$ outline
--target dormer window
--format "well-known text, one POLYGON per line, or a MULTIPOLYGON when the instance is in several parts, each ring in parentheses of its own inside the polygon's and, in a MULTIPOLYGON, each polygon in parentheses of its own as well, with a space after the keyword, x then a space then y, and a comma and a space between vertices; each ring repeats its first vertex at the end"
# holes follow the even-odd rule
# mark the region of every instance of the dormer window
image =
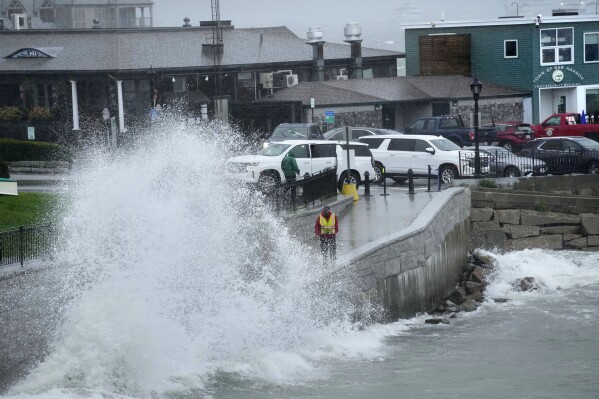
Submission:
POLYGON ((8 19, 11 19, 12 15, 15 14, 26 14, 26 10, 25 9, 19 0, 12 0, 9 4, 6 10, 7 15, 8 19))
POLYGON ((52 1, 50 0, 44 0, 41 4, 38 10, 39 15, 40 19, 44 22, 55 22, 56 18, 56 10, 54 5, 52 1))

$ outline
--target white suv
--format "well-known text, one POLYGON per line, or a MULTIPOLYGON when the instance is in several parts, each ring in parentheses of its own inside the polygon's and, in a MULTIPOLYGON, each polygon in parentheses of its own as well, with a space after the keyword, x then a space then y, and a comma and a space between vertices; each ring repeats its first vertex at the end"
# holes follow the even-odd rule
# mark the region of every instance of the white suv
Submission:
MULTIPOLYGON (((246 155, 230 158, 227 162, 227 171, 245 182, 256 183, 265 186, 270 186, 284 180, 284 175, 281 168, 281 160, 290 152, 295 156, 300 171, 299 178, 301 178, 307 173, 311 175, 329 168, 336 168, 338 172, 338 188, 342 187, 347 171, 347 151, 346 144, 323 140, 290 140, 279 142, 271 143, 255 155, 246 155)), ((355 142, 350 144, 350 181, 358 186, 365 181, 365 172, 369 173, 369 181, 375 178, 374 159, 367 145, 355 142)))
MULTIPOLYGON (((400 135, 371 136, 361 137, 359 141, 368 144, 375 158, 375 167, 376 175, 375 182, 381 182, 383 168, 387 176, 397 181, 404 180, 408 174, 408 170, 412 169, 415 177, 428 177, 428 169, 430 165, 435 176, 438 172, 443 183, 450 183, 461 176, 473 176, 475 171, 474 165, 475 151, 464 150, 452 142, 442 137, 426 135, 400 135)), ((484 155, 480 157, 481 173, 489 173, 488 160, 484 155)))

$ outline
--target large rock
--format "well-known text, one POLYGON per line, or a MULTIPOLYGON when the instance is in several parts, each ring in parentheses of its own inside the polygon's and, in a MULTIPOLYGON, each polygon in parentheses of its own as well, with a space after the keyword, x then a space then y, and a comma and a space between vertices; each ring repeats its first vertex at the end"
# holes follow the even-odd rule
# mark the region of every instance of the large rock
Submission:
POLYGON ((586 248, 588 245, 587 237, 584 237, 572 240, 571 240, 566 243, 567 246, 577 248, 586 248))
POLYGON ((563 234, 563 241, 566 242, 576 239, 582 238, 583 236, 579 234, 563 234))
POLYGON ((484 283, 486 279, 486 276, 490 273, 489 270, 483 268, 477 265, 471 274, 471 280, 477 283, 484 283))
POLYGON ((534 277, 524 277, 524 278, 514 281, 512 284, 515 290, 520 291, 529 291, 538 289, 538 287, 536 281, 534 277))
POLYGON ((557 226, 541 227, 540 229, 540 233, 543 234, 578 234, 580 230, 580 225, 575 225, 571 226, 565 225, 561 225, 563 226, 557 226))
POLYGON ((467 301, 460 305, 460 310, 466 312, 472 312, 476 310, 477 308, 477 303, 474 301, 470 299, 467 300, 467 301))
POLYGON ((472 225, 472 230, 492 230, 499 229, 500 227, 498 222, 496 221, 488 221, 486 222, 473 222, 472 225))
POLYGON ((590 247, 599 246, 599 235, 594 235, 592 236, 588 236, 587 239, 587 245, 590 247))
POLYGON ((459 305, 460 305, 465 302, 466 298, 466 293, 464 288, 463 287, 459 287, 450 294, 450 295, 446 297, 446 299, 454 304, 459 305))
POLYGON ((513 224, 504 224, 503 227, 506 232, 508 237, 513 239, 527 237, 538 236, 540 233, 540 228, 537 226, 515 225, 513 224))
POLYGON ((482 291, 484 288, 484 284, 471 281, 467 281, 466 284, 466 291, 469 295, 476 292, 482 292, 482 291))
POLYGON ((544 212, 528 210, 521 210, 521 220, 520 224, 525 225, 529 225, 542 226, 562 224, 569 225, 580 224, 580 216, 561 213, 549 212, 544 212))
POLYGON ((505 232, 501 229, 494 230, 476 230, 471 232, 470 243, 470 248, 476 249, 476 248, 493 250, 498 249, 500 250, 505 249, 507 238, 505 232))
POLYGON ((558 235, 547 235, 534 237, 530 237, 518 239, 511 239, 506 243, 507 247, 511 250, 521 250, 533 248, 556 249, 562 249, 563 245, 562 234, 558 235))
POLYGON ((512 210, 509 209, 505 210, 494 210, 494 219, 501 224, 507 223, 516 225, 520 224, 520 219, 521 211, 518 209, 514 209, 512 210))
POLYGON ((488 253, 485 253, 477 249, 473 251, 472 255, 475 260, 480 264, 484 264, 494 266, 496 266, 497 262, 497 258, 492 255, 488 253))
POLYGON ((472 208, 471 211, 470 216, 470 220, 473 222, 485 222, 490 220, 493 214, 493 209, 491 208, 485 207, 487 208, 472 208))
POLYGON ((588 235, 599 235, 599 215, 593 214, 584 213, 580 215, 583 234, 588 235))

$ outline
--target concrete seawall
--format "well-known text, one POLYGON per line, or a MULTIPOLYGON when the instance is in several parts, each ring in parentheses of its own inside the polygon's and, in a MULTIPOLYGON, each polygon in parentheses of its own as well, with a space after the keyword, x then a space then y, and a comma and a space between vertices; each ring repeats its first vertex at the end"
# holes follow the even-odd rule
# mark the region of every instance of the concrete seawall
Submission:
POLYGON ((470 229, 469 223, 471 194, 469 189, 461 188, 452 188, 436 194, 430 203, 409 227, 358 248, 350 256, 351 260, 350 265, 357 273, 362 283, 362 288, 385 307, 391 320, 410 317, 437 304, 455 288, 467 263, 467 252, 470 229))

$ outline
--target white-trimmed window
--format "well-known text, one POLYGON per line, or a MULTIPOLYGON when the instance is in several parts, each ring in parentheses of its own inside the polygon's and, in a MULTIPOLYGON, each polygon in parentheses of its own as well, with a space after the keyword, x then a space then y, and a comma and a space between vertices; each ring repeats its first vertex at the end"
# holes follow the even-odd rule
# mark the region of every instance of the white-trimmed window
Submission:
POLYGON ((552 28, 548 29, 540 29, 540 49, 541 65, 574 64, 574 45, 573 40, 574 32, 573 28, 552 28))
POLYGON ((518 40, 504 40, 504 58, 518 58, 518 40))
POLYGON ((595 32, 591 33, 584 33, 584 63, 595 63, 599 62, 599 32, 595 32))
POLYGON ((52 1, 50 0, 44 0, 41 4, 38 10, 39 15, 40 19, 44 22, 55 22, 56 18, 56 12, 55 7, 52 1))
POLYGON ((86 28, 86 13, 84 8, 76 8, 73 10, 74 22, 74 28, 86 28))

